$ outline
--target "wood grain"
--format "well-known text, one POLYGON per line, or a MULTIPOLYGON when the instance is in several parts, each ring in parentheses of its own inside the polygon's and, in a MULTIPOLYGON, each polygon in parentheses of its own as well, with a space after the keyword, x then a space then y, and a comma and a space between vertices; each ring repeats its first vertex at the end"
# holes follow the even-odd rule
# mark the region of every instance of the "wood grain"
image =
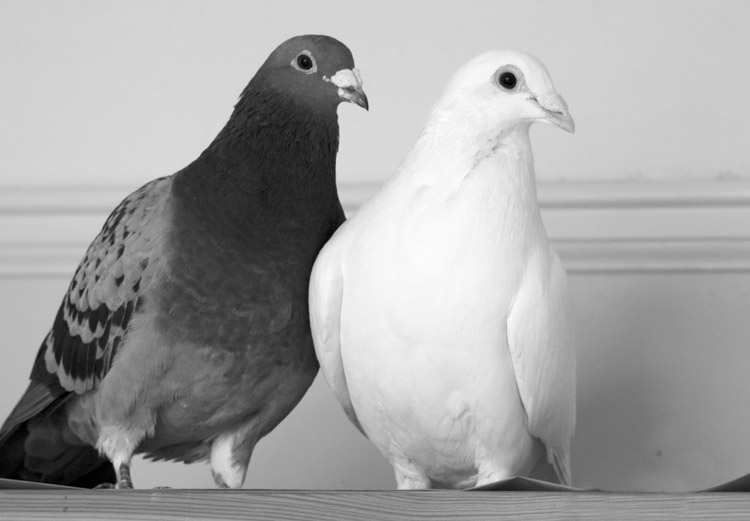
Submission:
POLYGON ((750 519, 750 493, 655 494, 589 493, 480 492, 430 491, 415 492, 393 491, 255 491, 247 490, 225 491, 218 490, 54 491, 13 490, 0 492, 0 520, 39 520, 62 519, 89 520, 222 520, 246 519, 275 521, 280 520, 402 520, 406 519, 435 520, 530 520, 575 519, 588 520, 651 519, 668 520, 713 519, 750 519))

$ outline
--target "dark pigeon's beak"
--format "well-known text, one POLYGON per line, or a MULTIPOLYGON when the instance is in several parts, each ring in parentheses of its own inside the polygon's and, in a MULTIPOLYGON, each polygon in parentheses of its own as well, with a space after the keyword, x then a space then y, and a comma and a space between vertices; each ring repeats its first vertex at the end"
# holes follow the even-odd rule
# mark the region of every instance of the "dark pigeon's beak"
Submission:
POLYGON ((356 67, 351 69, 344 69, 340 70, 329 79, 324 76, 324 81, 329 81, 338 87, 338 93, 339 97, 346 101, 353 103, 369 111, 369 104, 368 99, 362 87, 362 82, 361 75, 356 67))
POLYGON ((342 98, 359 106, 365 109, 365 110, 369 110, 369 104, 368 99, 364 91, 360 88, 348 88, 343 90, 343 94, 341 94, 342 98))

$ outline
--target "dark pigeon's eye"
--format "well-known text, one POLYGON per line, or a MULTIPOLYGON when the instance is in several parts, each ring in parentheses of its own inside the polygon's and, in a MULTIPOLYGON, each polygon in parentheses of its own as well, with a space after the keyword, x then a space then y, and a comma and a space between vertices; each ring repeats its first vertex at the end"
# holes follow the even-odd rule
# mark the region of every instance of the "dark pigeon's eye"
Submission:
POLYGON ((304 50, 294 58, 291 63, 292 67, 306 74, 311 74, 317 72, 317 66, 314 58, 310 52, 306 50, 304 50))
POLYGON ((313 63, 311 57, 305 54, 300 54, 297 58, 297 64, 299 68, 306 71, 311 69, 313 67, 313 63))
POLYGON ((501 73, 498 77, 498 82, 500 86, 507 90, 513 90, 516 86, 518 81, 516 76, 514 73, 507 71, 501 73))

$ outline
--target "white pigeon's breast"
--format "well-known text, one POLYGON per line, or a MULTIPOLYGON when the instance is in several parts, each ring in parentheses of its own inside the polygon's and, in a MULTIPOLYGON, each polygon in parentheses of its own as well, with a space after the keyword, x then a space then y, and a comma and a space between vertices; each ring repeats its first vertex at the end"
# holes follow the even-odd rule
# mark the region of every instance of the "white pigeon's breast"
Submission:
POLYGON ((460 481, 468 481, 479 472, 482 461, 502 460, 496 466, 512 469, 508 476, 527 470, 524 466, 533 447, 533 443, 528 431, 511 364, 506 349, 467 338, 462 346, 438 343, 415 345, 394 337, 387 342, 361 339, 361 356, 347 354, 344 358, 351 399, 359 420, 369 437, 390 461, 408 460, 419 466, 431 479, 456 486, 460 481))
POLYGON ((414 201, 413 205, 392 211, 388 218, 360 226, 360 235, 353 238, 344 263, 345 288, 342 305, 341 335, 342 357, 352 402, 358 418, 371 440, 392 463, 402 457, 419 464, 434 481, 472 479, 479 462, 505 457, 504 466, 521 472, 534 443, 528 433, 507 346, 506 319, 526 263, 523 254, 530 242, 524 236, 524 228, 505 222, 512 217, 513 203, 502 196, 504 187, 494 179, 479 174, 473 186, 442 201, 414 201))

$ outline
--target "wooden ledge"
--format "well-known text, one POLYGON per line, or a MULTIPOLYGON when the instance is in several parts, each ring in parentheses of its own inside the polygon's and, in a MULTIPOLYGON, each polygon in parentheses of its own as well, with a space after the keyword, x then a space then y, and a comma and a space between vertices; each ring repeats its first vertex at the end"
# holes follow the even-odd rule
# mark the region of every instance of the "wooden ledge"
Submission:
POLYGON ((413 519, 448 520, 520 520, 583 519, 601 520, 630 519, 687 520, 694 519, 747 519, 750 514, 750 493, 725 493, 717 492, 684 494, 575 492, 415 491, 203 490, 177 490, 94 491, 68 490, 0 490, 0 520, 99 519, 167 520, 206 519, 247 520, 398 520, 413 519))

